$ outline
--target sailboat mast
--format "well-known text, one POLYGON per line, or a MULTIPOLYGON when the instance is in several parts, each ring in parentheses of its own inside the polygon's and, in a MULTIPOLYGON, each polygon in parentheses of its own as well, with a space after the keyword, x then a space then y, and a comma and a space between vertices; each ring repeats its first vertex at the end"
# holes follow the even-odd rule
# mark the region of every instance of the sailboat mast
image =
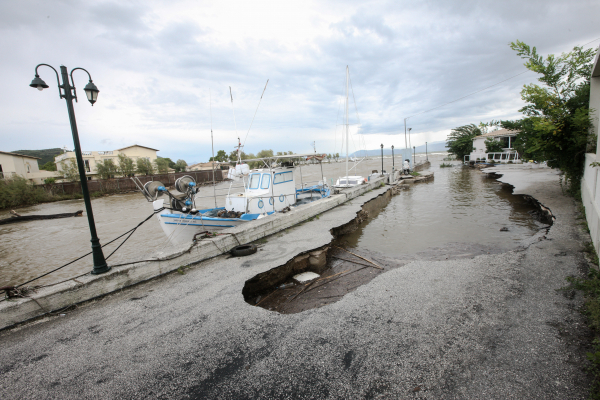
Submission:
POLYGON ((345 112, 346 120, 346 182, 348 185, 349 181, 348 179, 349 174, 348 169, 349 147, 349 69, 347 65, 346 78, 346 108, 345 112))
POLYGON ((211 92, 209 88, 209 107, 210 111, 211 133, 211 137, 212 159, 212 167, 213 187, 213 191, 215 204, 215 208, 217 208, 216 192, 215 173, 214 165, 215 167, 214 148, 213 132, 212 123, 212 101, 211 92))

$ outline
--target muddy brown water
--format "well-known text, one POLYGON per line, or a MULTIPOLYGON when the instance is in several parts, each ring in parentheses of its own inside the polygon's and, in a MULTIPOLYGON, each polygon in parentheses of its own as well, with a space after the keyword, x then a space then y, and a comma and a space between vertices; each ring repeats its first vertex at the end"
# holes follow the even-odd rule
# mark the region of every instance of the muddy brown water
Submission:
POLYGON ((488 178, 478 170, 459 166, 448 168, 440 168, 441 157, 430 157, 435 178, 431 181, 417 184, 395 196, 388 196, 386 201, 376 200, 376 206, 363 207, 366 212, 358 223, 352 224, 333 232, 338 234, 329 247, 326 265, 322 268, 305 268, 321 274, 318 280, 303 284, 293 281, 293 273, 281 274, 280 279, 271 288, 253 287, 253 281, 247 281, 244 294, 247 303, 282 313, 295 313, 329 304, 388 270, 399 267, 414 260, 441 260, 474 257, 481 254, 494 254, 524 246, 535 234, 545 232, 548 225, 538 220, 535 205, 522 196, 514 196, 510 187, 500 184, 494 179, 488 178))
MULTIPOLYGON (((425 249, 444 246, 461 236, 461 242, 486 244, 508 249, 534 234, 541 227, 526 213, 531 210, 493 180, 483 178, 479 171, 458 167, 445 169, 438 168, 443 155, 429 155, 435 175, 434 182, 418 185, 395 197, 378 213, 374 213, 353 233, 344 237, 345 246, 365 252, 388 255, 395 261, 403 254, 416 254, 425 249), (500 226, 507 226, 510 232, 498 232, 500 226)), ((0 227, 0 287, 22 283, 68 262, 90 251, 89 231, 84 211, 84 217, 24 222, 0 227)), ((152 207, 139 192, 111 196, 92 200, 97 229, 102 244, 132 228, 152 213, 152 207)), ((151 218, 107 261, 111 264, 141 260, 172 249, 155 218, 151 218)), ((85 209, 83 200, 69 200, 18 209, 20 215, 65 213, 85 209)), ((91 255, 71 265, 32 283, 36 285, 49 284, 91 271, 91 255)), ((324 174, 328 182, 344 174, 345 165, 341 162, 323 165, 324 174)), ((314 183, 322 177, 319 165, 302 166, 303 183, 314 183)), ((381 167, 381 159, 373 159, 359 164, 355 173, 365 175, 381 167)), ((202 187, 201 192, 204 197, 197 208, 214 208, 213 187, 202 187)), ((217 184, 218 195, 224 195, 228 187, 227 183, 217 184)), ((119 242, 104 248, 105 255, 109 255, 119 242)), ((385 169, 391 170, 391 158, 385 158, 385 169)), ((0 211, 0 218, 9 218, 9 210, 0 211)), ((296 169, 296 181, 300 182, 300 169, 296 169)), ((216 202, 220 207, 223 201, 221 196, 216 202)))

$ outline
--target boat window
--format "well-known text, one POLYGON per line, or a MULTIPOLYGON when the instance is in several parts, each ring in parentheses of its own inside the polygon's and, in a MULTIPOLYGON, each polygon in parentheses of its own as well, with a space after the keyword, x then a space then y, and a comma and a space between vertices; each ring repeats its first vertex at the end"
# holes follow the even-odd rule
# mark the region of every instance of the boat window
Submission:
POLYGON ((257 173, 250 175, 250 179, 249 188, 252 189, 258 189, 259 185, 260 177, 261 174, 257 173))
POLYGON ((270 185, 271 175, 269 174, 263 174, 261 185, 261 189, 268 189, 270 185))
POLYGON ((292 181, 293 179, 293 172, 291 171, 285 171, 287 172, 275 173, 273 183, 276 184, 292 181))

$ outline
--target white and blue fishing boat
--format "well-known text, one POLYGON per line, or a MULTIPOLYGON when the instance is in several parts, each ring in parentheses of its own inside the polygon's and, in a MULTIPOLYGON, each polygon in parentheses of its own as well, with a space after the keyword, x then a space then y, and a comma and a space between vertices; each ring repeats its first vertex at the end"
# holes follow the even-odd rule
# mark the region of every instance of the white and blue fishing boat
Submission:
POLYGON ((239 161, 235 168, 231 168, 228 173, 228 178, 232 180, 229 193, 225 196, 225 206, 198 210, 195 205, 199 189, 191 176, 184 176, 176 180, 174 187, 180 194, 171 193, 163 183, 157 181, 149 182, 142 186, 140 181, 136 183, 148 201, 152 202, 161 226, 170 241, 175 244, 190 243, 198 234, 209 233, 238 226, 248 222, 267 217, 277 212, 285 212, 303 204, 329 197, 331 192, 324 177, 317 184, 298 188, 294 178, 295 164, 292 160, 315 156, 313 153, 303 155, 289 155, 239 161), (231 194, 231 185, 237 181, 243 181, 243 192, 231 194), (264 168, 250 169, 247 162, 263 162, 264 168), (168 198, 158 198, 164 196, 168 198))

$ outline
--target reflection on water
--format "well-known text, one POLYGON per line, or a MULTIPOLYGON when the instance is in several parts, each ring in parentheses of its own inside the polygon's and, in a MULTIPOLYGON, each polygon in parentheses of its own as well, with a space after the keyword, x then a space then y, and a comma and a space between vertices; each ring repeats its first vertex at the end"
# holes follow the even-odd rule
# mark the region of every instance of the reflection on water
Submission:
POLYGON ((509 189, 499 184, 496 180, 487 178, 480 170, 458 166, 450 168, 439 168, 440 157, 431 157, 432 165, 431 169, 434 173, 434 181, 418 184, 394 197, 387 206, 363 223, 359 229, 344 238, 351 247, 364 248, 392 256, 415 253, 431 247, 440 247, 450 243, 475 243, 493 246, 503 250, 514 248, 546 226, 531 217, 530 212, 535 210, 533 206, 525 202, 522 197, 512 195, 509 189), (508 227, 508 232, 499 230, 508 227))
MULTIPOLYGON (((354 246, 366 246, 373 250, 388 254, 409 253, 447 242, 474 242, 509 247, 520 240, 533 234, 541 225, 532 220, 526 212, 532 209, 518 197, 511 195, 492 180, 486 180, 479 171, 459 167, 440 169, 439 162, 443 156, 430 156, 435 174, 434 182, 417 185, 395 197, 375 218, 348 237, 354 246), (503 226, 509 227, 509 232, 498 231, 503 226)), ((68 262, 90 251, 90 239, 86 216, 77 218, 35 221, 0 226, 0 286, 19 284, 68 262)), ((139 192, 94 199, 92 203, 99 237, 104 244, 132 228, 152 213, 152 207, 139 192)), ((151 218, 135 232, 123 247, 108 260, 109 265, 148 258, 155 254, 172 249, 155 218, 151 218)), ((20 214, 53 214, 85 210, 83 200, 71 200, 18 209, 20 214)), ((92 269, 91 255, 34 283, 48 284, 82 274, 92 269)), ((323 164, 323 173, 329 183, 345 173, 345 163, 323 164)), ((312 184, 321 179, 321 168, 317 165, 302 167, 302 182, 312 184)), ((214 208, 213 187, 202 187, 197 208, 214 208)), ((367 176, 372 170, 381 168, 381 159, 362 162, 351 174, 367 176)), ((229 183, 217 184, 218 195, 225 196, 229 187, 229 183)), ((115 249, 119 242, 105 247, 105 256, 115 249)), ((391 170, 392 159, 386 157, 384 169, 391 170)), ((9 218, 9 210, 0 212, 0 218, 9 218)), ((300 170, 296 168, 296 182, 300 183, 300 170)), ((217 206, 223 206, 223 197, 218 197, 217 206)))

